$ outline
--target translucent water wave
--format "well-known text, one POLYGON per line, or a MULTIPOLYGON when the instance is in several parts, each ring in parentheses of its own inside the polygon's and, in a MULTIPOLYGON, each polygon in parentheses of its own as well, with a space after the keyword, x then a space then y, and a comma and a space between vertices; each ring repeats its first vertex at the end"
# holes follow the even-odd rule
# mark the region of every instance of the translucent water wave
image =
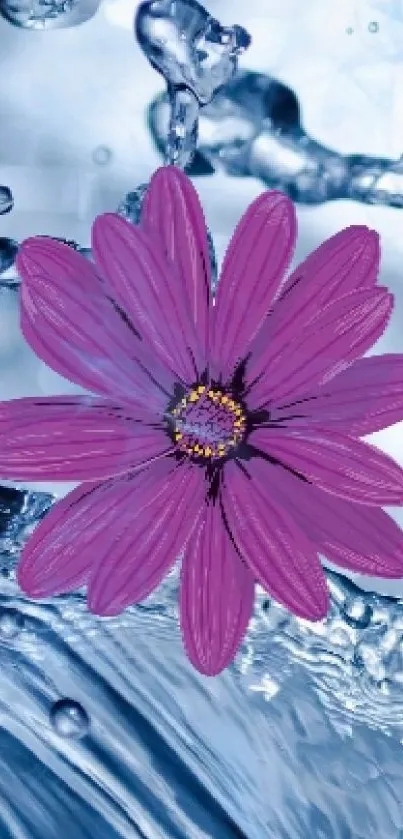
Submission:
POLYGON ((385 839, 399 839, 403 826, 403 804, 399 793, 403 732, 403 602, 362 592, 342 576, 328 572, 333 606, 326 622, 315 626, 292 618, 260 591, 251 628, 232 668, 216 679, 201 678, 184 659, 177 622, 177 568, 151 598, 117 618, 101 620, 88 613, 82 593, 38 603, 21 597, 15 581, 15 569, 22 544, 53 501, 49 495, 3 490, 0 553, 0 710, 1 716, 0 837, 100 839, 143 837, 254 839, 272 835, 286 839, 381 836, 385 839))

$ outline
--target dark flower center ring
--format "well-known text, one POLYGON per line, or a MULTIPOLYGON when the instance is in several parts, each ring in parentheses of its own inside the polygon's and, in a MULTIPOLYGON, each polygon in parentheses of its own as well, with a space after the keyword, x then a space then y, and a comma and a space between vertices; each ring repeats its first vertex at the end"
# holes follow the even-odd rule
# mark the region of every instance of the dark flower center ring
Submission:
POLYGON ((181 398, 177 404, 171 411, 173 439, 179 450, 189 455, 211 460, 226 457, 243 439, 246 429, 246 415, 242 407, 228 394, 214 387, 202 385, 198 385, 181 398))

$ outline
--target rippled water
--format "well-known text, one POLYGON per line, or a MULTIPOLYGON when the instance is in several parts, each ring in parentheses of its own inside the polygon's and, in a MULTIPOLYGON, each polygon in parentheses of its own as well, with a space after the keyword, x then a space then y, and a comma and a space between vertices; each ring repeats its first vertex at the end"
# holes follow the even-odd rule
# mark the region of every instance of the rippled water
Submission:
POLYGON ((177 569, 146 602, 113 619, 99 619, 89 614, 81 594, 38 603, 21 598, 15 582, 15 566, 21 545, 52 502, 51 496, 10 492, 2 496, 3 522, 0 575, 0 762, 0 836, 22 839, 148 837, 255 839, 266 837, 337 839, 366 839, 373 836, 400 839, 403 830, 402 773, 403 711, 403 602, 362 592, 340 575, 328 573, 333 605, 327 622, 315 626, 293 618, 259 594, 250 630, 232 668, 215 680, 199 677, 184 657, 177 624, 177 569))

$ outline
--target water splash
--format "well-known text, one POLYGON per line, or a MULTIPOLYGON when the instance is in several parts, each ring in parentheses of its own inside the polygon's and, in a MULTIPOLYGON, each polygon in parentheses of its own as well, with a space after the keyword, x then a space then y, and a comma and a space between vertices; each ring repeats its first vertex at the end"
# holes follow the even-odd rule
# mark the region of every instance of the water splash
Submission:
POLYGON ((199 107, 212 101, 218 90, 230 80, 236 71, 238 57, 250 45, 250 36, 241 26, 224 27, 215 19, 195 0, 150 0, 139 5, 135 21, 135 30, 138 43, 153 67, 164 77, 167 84, 170 113, 168 136, 166 147, 166 162, 175 164, 183 168, 191 161, 196 146, 199 107))
MULTIPOLYGON (((382 204, 399 208, 403 208, 403 157, 397 161, 365 155, 342 155, 321 145, 306 133, 301 121, 299 103, 295 92, 275 79, 259 73, 241 71, 216 95, 214 100, 201 109, 199 120, 198 155, 210 165, 210 173, 217 168, 237 177, 258 177, 270 188, 277 188, 289 194, 294 201, 310 204, 318 204, 331 200, 346 198, 370 204, 382 204)), ((170 115, 169 96, 163 94, 151 103, 148 115, 149 128, 159 150, 164 154, 170 115)), ((191 167, 188 174, 194 174, 191 167)))
MULTIPOLYGON (((378 728, 395 737, 403 738, 403 601, 369 592, 365 593, 351 581, 340 574, 326 570, 331 600, 329 615, 326 620, 315 624, 297 618, 272 600, 258 586, 255 612, 244 645, 235 662, 236 669, 244 677, 249 689, 273 698, 297 667, 307 670, 313 680, 319 699, 327 709, 331 721, 336 727, 351 720, 351 714, 373 728, 378 728)), ((9 514, 0 539, 0 553, 10 572, 0 585, 11 597, 16 596, 15 567, 22 548, 36 524, 46 513, 54 501, 48 494, 13 491, 20 503, 9 514)), ((178 618, 177 596, 179 568, 175 568, 159 589, 144 602, 117 619, 117 623, 130 621, 134 612, 153 614, 176 622, 178 618)), ((99 628, 95 631, 101 635, 105 622, 87 613, 84 596, 78 595, 53 599, 72 619, 82 621, 85 612, 87 622, 99 628)), ((0 637, 21 634, 24 626, 16 611, 8 605, 0 614, 0 637)), ((41 607, 37 603, 34 608, 39 614, 41 607)))
POLYGON ((93 17, 99 6, 101 0, 0 0, 0 14, 10 23, 20 28, 36 30, 64 28, 78 25, 93 17))
POLYGON ((14 491, 14 508, 9 497, 0 498, 9 511, 0 541, 0 553, 9 574, 0 576, 0 679, 1 751, 7 755, 0 772, 0 833, 14 835, 15 819, 23 814, 28 837, 47 839, 57 823, 77 839, 129 839, 133 836, 202 839, 207 835, 228 839, 259 839, 270 831, 278 837, 322 836, 333 839, 343 834, 363 839, 370 834, 396 839, 403 824, 403 810, 399 788, 403 733, 402 655, 403 602, 363 592, 340 575, 327 571, 332 607, 327 621, 313 625, 293 617, 259 590, 250 630, 232 668, 216 679, 202 679, 185 659, 178 632, 178 569, 145 601, 116 618, 100 620, 89 613, 81 592, 37 603, 20 596, 14 572, 23 545, 54 499, 47 495, 14 491))
POLYGON ((14 199, 10 188, 6 186, 0 186, 0 216, 9 213, 13 209, 14 203, 14 199))

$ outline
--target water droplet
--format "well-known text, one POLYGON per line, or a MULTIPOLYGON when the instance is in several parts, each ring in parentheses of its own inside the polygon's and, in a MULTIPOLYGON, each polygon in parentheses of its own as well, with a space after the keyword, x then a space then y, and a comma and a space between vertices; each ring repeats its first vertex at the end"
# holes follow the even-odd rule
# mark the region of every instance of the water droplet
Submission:
POLYGON ((24 626, 24 616, 14 608, 0 610, 0 637, 6 639, 11 639, 16 637, 22 630, 24 626))
POLYGON ((0 237, 0 274, 7 271, 13 264, 18 251, 18 243, 10 238, 4 237, 0 237))
POLYGON ((77 739, 82 738, 88 732, 90 720, 87 714, 81 704, 74 700, 66 698, 53 703, 50 713, 50 722, 57 733, 62 737, 69 737, 77 739))
POLYGON ((211 234, 209 230, 207 230, 208 244, 209 248, 209 252, 211 267, 211 285, 213 290, 215 291, 217 285, 218 275, 218 267, 215 249, 213 240, 211 234))
MULTIPOLYGON (((78 0, 0 0, 0 14, 7 20, 15 26, 28 29, 39 29, 56 28, 67 25, 64 18, 74 11, 78 5, 78 0)), ((89 3, 85 1, 81 4, 85 7, 78 11, 71 25, 77 25, 77 23, 87 19, 93 14, 93 10, 88 9, 89 3)))
POLYGON ((14 203, 13 195, 9 187, 5 186, 0 186, 0 215, 6 214, 12 210, 14 203))
POLYGON ((371 21, 368 25, 368 31, 371 33, 377 33, 379 30, 379 23, 376 21, 371 21))
POLYGON ((212 99, 216 91, 232 78, 237 68, 237 59, 249 46, 252 37, 240 26, 225 27, 212 17, 203 6, 190 0, 177 0, 168 4, 165 0, 150 0, 140 4, 136 13, 135 26, 136 37, 140 47, 150 62, 164 77, 170 87, 174 89, 183 88, 191 91, 198 100, 204 104, 212 99), (178 42, 185 43, 188 47, 178 50, 178 42))
POLYGON ((149 184, 141 184, 134 191, 127 194, 123 202, 119 206, 117 212, 125 218, 135 224, 138 224, 140 218, 142 203, 149 184))
POLYGON ((112 155, 112 151, 108 146, 101 145, 94 149, 93 153, 92 158, 95 163, 99 165, 107 165, 111 161, 112 155))
POLYGON ((342 610, 345 619, 348 624, 357 628, 365 628, 370 624, 372 615, 372 608, 370 604, 366 602, 365 598, 360 596, 347 597, 342 610))

